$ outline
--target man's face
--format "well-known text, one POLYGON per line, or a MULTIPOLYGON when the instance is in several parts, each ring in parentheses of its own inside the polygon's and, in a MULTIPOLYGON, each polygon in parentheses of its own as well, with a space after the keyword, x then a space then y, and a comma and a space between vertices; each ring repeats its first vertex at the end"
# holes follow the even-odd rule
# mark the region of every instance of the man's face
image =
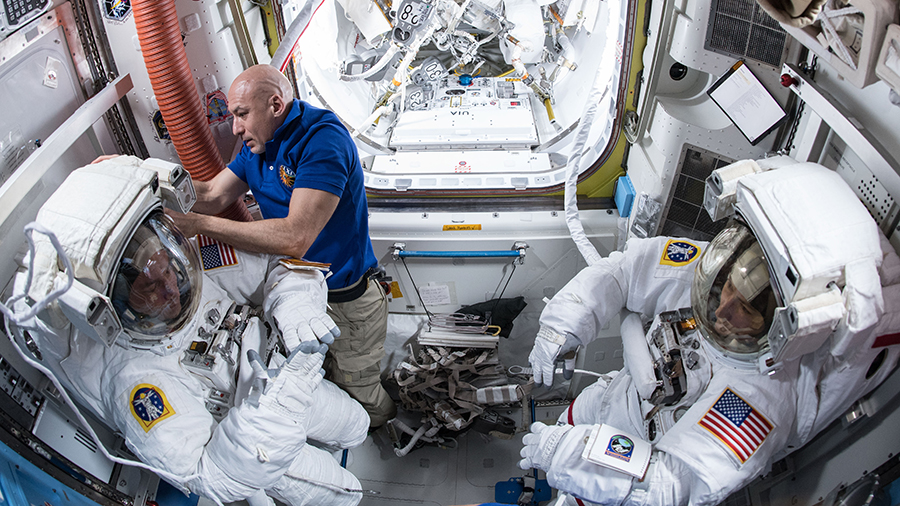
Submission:
POLYGON ((719 305, 715 312, 716 319, 715 326, 716 332, 723 336, 731 334, 741 334, 749 336, 755 335, 763 330, 764 318, 762 314, 753 307, 735 287, 730 278, 723 287, 719 305))
POLYGON ((265 143, 272 139, 277 126, 277 120, 272 102, 272 97, 254 93, 253 85, 245 80, 234 84, 229 91, 229 109, 233 115, 233 133, 243 141, 253 153, 259 155, 265 153, 265 143))
POLYGON ((131 286, 129 297, 129 305, 138 312, 165 320, 170 320, 178 316, 181 310, 180 294, 178 288, 177 275, 166 252, 161 250, 153 254, 131 286))

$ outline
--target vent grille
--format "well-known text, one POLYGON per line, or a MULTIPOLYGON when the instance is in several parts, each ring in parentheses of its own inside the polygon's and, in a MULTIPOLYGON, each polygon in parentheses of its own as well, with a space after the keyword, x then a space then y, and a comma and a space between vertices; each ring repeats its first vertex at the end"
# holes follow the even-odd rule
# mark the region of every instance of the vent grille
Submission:
POLYGON ((664 217, 661 234, 665 236, 677 236, 706 241, 710 240, 723 229, 727 221, 712 222, 708 214, 702 206, 706 178, 716 169, 731 164, 734 160, 695 146, 684 144, 678 166, 678 172, 664 217))
POLYGON ((93 453, 97 453, 98 449, 97 445, 92 439, 90 435, 85 432, 80 428, 77 428, 74 437, 75 440, 79 442, 89 450, 93 453))
POLYGON ((747 58, 780 68, 782 63, 786 41, 786 33, 775 20, 762 10, 754 0, 713 0, 706 37, 706 49, 718 53, 741 58, 747 58))

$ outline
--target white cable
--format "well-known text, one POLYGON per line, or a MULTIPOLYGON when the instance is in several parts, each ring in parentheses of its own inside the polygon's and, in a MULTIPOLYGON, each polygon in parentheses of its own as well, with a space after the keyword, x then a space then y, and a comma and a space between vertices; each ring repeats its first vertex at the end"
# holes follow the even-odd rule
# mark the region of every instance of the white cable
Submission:
MULTIPOLYGON (((508 368, 508 374, 513 375, 530 375, 534 372, 532 368, 518 365, 513 365, 508 368)), ((574 372, 591 376, 598 377, 603 377, 603 373, 599 373, 582 369, 573 369, 574 372)), ((560 374, 563 372, 563 368, 558 368, 554 370, 555 374, 560 374)))
POLYGON ((359 74, 348 74, 342 73, 339 77, 341 81, 352 82, 362 80, 367 78, 381 71, 391 60, 395 54, 399 51, 400 47, 396 44, 392 44, 386 53, 369 69, 359 74))
MULTIPOLYGON (((100 449, 105 457, 115 463, 137 467, 150 471, 172 482, 177 483, 187 488, 186 482, 199 477, 199 475, 191 475, 187 477, 181 477, 141 462, 112 456, 108 451, 82 413, 80 409, 71 398, 54 373, 44 365, 34 360, 23 351, 15 339, 10 339, 16 344, 15 348, 23 360, 49 378, 62 396, 67 405, 71 408, 82 425, 89 433, 95 443, 100 449)), ((7 323, 7 333, 12 336, 7 323)))
MULTIPOLYGON (((619 9, 619 2, 607 2, 609 25, 605 31, 607 37, 599 67, 590 93, 587 100, 588 106, 581 119, 575 138, 571 154, 567 162, 567 175, 565 187, 565 210, 566 222, 572 238, 588 265, 593 265, 602 258, 585 234, 578 212, 577 203, 577 180, 584 147, 593 124, 595 114, 601 104, 608 104, 612 97, 611 88, 612 75, 616 59, 615 52, 618 37, 619 9)), ((605 114, 601 121, 604 127, 612 119, 605 114)))
POLYGON ((427 428, 424 423, 412 436, 411 440, 409 442, 403 449, 396 448, 393 450, 398 457, 402 457, 406 455, 411 451, 415 444, 424 434, 427 428))
POLYGON ((0 304, 0 309, 8 320, 18 323, 32 318, 69 289, 74 283, 73 269, 69 260, 55 234, 36 222, 31 222, 23 228, 29 244, 29 255, 30 259, 23 293, 14 296, 7 300, 6 304, 0 304), (17 314, 12 307, 15 302, 27 295, 30 290, 32 281, 35 261, 35 247, 32 234, 34 230, 47 236, 63 263, 67 277, 66 285, 53 291, 44 298, 34 304, 30 310, 21 314, 17 314))
POLYGON ((354 138, 368 130, 376 120, 389 111, 393 106, 392 102, 396 101, 400 96, 399 94, 395 94, 388 98, 388 100, 385 104, 377 108, 362 122, 361 126, 351 131, 351 138, 354 138))

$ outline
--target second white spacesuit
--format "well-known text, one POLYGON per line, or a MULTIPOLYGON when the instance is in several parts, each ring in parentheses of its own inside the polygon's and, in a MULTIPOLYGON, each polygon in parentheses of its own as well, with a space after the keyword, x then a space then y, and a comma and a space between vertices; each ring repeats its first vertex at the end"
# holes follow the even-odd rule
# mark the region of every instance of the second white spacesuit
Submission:
MULTIPOLYGON (((199 255, 161 210, 156 171, 134 158, 122 157, 74 171, 42 208, 37 221, 55 233, 72 265, 77 283, 98 300, 106 295, 123 329, 114 343, 106 340, 104 322, 94 322, 101 330, 92 336, 92 327, 73 324, 66 294, 31 320, 9 325, 10 335, 36 346, 38 359, 53 371, 73 397, 124 436, 127 446, 140 460, 163 471, 164 477, 179 487, 225 503, 266 494, 292 505, 315 504, 356 505, 361 498, 359 481, 325 450, 357 446, 364 440, 370 422, 364 408, 320 374, 325 347, 316 340, 331 341, 334 325, 325 314, 326 287, 321 267, 235 250, 228 245, 198 237, 199 255), (283 333, 284 347, 276 346, 270 327, 283 333)), ((34 272, 19 272, 14 293, 30 295, 17 301, 17 309, 23 311, 65 281, 59 257, 39 245, 33 253, 34 272)))
POLYGON ((894 371, 900 350, 895 339, 878 339, 900 329, 900 260, 856 197, 837 174, 812 164, 797 164, 741 179, 737 207, 740 218, 709 243, 663 237, 629 241, 623 253, 616 252, 578 274, 545 308, 531 360, 537 381, 551 383, 556 359, 562 350, 589 343, 602 325, 623 308, 622 333, 626 366, 583 390, 554 427, 536 423, 525 437, 520 467, 546 470, 549 484, 583 501, 607 504, 715 504, 765 471, 771 463, 803 445, 894 371), (641 324, 653 320, 648 333, 641 324))

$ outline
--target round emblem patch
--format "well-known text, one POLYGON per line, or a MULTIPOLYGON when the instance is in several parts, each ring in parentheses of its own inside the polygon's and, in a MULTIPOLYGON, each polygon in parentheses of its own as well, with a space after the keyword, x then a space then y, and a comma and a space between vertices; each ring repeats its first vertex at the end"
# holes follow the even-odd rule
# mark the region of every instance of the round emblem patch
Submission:
POLYGON ((634 444, 631 439, 623 435, 615 435, 610 440, 608 449, 622 456, 630 456, 634 448, 634 444))

